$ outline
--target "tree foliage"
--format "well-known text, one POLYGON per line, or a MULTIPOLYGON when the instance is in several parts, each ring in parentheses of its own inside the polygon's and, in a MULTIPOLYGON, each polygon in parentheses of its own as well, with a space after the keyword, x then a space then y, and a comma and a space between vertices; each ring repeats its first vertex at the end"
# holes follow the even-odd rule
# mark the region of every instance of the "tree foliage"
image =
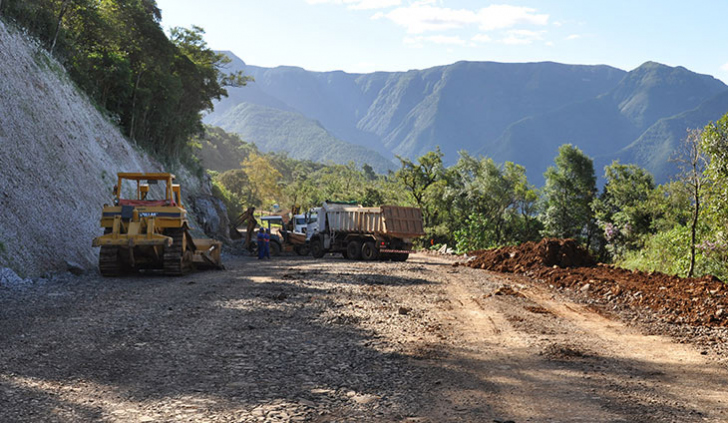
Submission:
POLYGON ((456 219, 453 226, 459 223, 461 228, 454 230, 457 251, 465 251, 518 243, 533 239, 538 236, 538 224, 534 216, 536 202, 538 197, 534 188, 528 184, 524 167, 508 162, 499 167, 491 158, 477 159, 466 153, 461 153, 460 159, 449 171, 449 179, 448 196, 452 198, 451 213, 456 219))
POLYGON ((604 231, 604 235, 614 254, 619 255, 628 249, 638 248, 644 235, 651 233, 654 212, 650 201, 655 189, 654 178, 649 172, 635 165, 624 165, 616 161, 605 167, 605 174, 606 182, 602 194, 592 202, 592 209, 600 227, 604 231))
POLYGON ((411 194, 417 206, 422 209, 425 224, 428 225, 432 223, 433 213, 435 213, 430 202, 426 201, 428 189, 440 179, 441 179, 443 170, 442 153, 438 147, 435 151, 429 152, 422 156, 415 162, 405 158, 398 157, 402 167, 396 173, 396 177, 401 183, 411 194))
POLYGON ((705 172, 710 183, 710 187, 708 191, 709 201, 708 207, 710 214, 714 219, 715 223, 722 224, 728 223, 728 113, 719 120, 711 123, 706 126, 702 134, 702 146, 709 159, 706 167, 705 172))
POLYGON ((593 213, 590 207, 596 193, 596 179, 592 160, 576 147, 566 143, 559 148, 559 153, 555 160, 555 166, 549 167, 544 174, 546 181, 543 193, 543 213, 541 217, 545 235, 562 238, 590 238, 593 219, 593 213))
POLYGON ((696 259, 696 247, 698 240, 698 230, 702 208, 702 199, 707 181, 705 171, 708 161, 707 155, 702 143, 703 133, 700 129, 688 130, 688 136, 683 140, 681 152, 679 151, 677 161, 682 171, 679 176, 689 190, 692 201, 692 217, 690 220, 690 231, 691 235, 689 247, 690 253, 690 263, 687 274, 688 277, 692 277, 695 271, 696 259))
POLYGON ((211 109, 212 101, 226 95, 225 85, 244 85, 249 79, 239 73, 229 75, 224 72, 224 66, 230 61, 226 57, 210 50, 203 38, 204 31, 198 27, 173 29, 169 38, 160 27, 161 12, 154 0, 3 0, 2 13, 35 36, 64 64, 74 82, 116 121, 126 135, 163 159, 170 160, 186 157, 190 153, 188 142, 191 136, 202 132, 201 112, 211 109))

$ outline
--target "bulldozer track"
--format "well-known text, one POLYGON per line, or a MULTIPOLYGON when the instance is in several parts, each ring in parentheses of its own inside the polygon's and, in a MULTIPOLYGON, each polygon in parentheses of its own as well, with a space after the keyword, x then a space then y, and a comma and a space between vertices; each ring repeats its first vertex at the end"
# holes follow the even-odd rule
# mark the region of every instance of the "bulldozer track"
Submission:
POLYGON ((102 246, 100 250, 99 259, 99 268, 101 275, 107 277, 120 276, 122 273, 122 263, 119 256, 119 247, 109 246, 102 246))
POLYGON ((163 257, 164 275, 176 276, 185 274, 187 266, 184 259, 183 243, 185 232, 181 227, 180 229, 172 229, 167 232, 167 235, 173 238, 173 242, 171 246, 165 248, 163 257))

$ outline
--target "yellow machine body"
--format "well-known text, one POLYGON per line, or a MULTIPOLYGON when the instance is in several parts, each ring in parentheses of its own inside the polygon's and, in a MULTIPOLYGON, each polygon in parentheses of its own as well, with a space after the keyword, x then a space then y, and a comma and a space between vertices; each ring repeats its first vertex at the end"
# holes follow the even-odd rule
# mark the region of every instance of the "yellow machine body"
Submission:
POLYGON ((206 239, 192 239, 188 231, 190 227, 187 217, 187 212, 181 202, 181 190, 179 185, 173 183, 174 175, 167 173, 118 173, 118 182, 114 189, 114 205, 105 205, 102 213, 101 224, 105 234, 93 240, 93 247, 100 247, 99 266, 103 276, 116 276, 132 271, 143 269, 153 269, 162 270, 169 275, 179 275, 194 267, 222 268, 220 254, 222 244, 218 241, 206 239), (124 198, 124 184, 127 180, 136 185, 135 193, 127 191, 124 198), (164 188, 152 190, 149 185, 161 186, 163 182, 164 188), (158 199, 150 199, 156 195, 158 199))

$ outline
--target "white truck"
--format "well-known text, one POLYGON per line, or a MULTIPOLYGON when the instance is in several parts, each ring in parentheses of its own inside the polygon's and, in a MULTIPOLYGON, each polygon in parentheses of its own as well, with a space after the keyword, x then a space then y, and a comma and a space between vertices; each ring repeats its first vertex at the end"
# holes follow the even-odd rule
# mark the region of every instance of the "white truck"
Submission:
POLYGON ((392 206, 373 207, 369 208, 348 203, 339 203, 325 202, 320 209, 316 209, 317 221, 308 232, 310 236, 309 246, 313 257, 320 258, 329 253, 340 253, 346 258, 357 260, 383 260, 406 261, 411 251, 413 239, 424 236, 422 215, 420 208, 392 206))

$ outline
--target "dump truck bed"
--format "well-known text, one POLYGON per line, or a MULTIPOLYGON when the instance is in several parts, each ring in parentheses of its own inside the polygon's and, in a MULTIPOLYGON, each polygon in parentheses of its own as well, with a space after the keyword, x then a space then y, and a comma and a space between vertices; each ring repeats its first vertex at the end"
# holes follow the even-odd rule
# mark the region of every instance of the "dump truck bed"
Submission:
POLYGON ((370 233, 402 238, 413 238, 423 236, 424 232, 420 208, 393 206, 383 206, 374 208, 356 207, 336 207, 326 211, 329 229, 336 231, 362 233, 370 233))

